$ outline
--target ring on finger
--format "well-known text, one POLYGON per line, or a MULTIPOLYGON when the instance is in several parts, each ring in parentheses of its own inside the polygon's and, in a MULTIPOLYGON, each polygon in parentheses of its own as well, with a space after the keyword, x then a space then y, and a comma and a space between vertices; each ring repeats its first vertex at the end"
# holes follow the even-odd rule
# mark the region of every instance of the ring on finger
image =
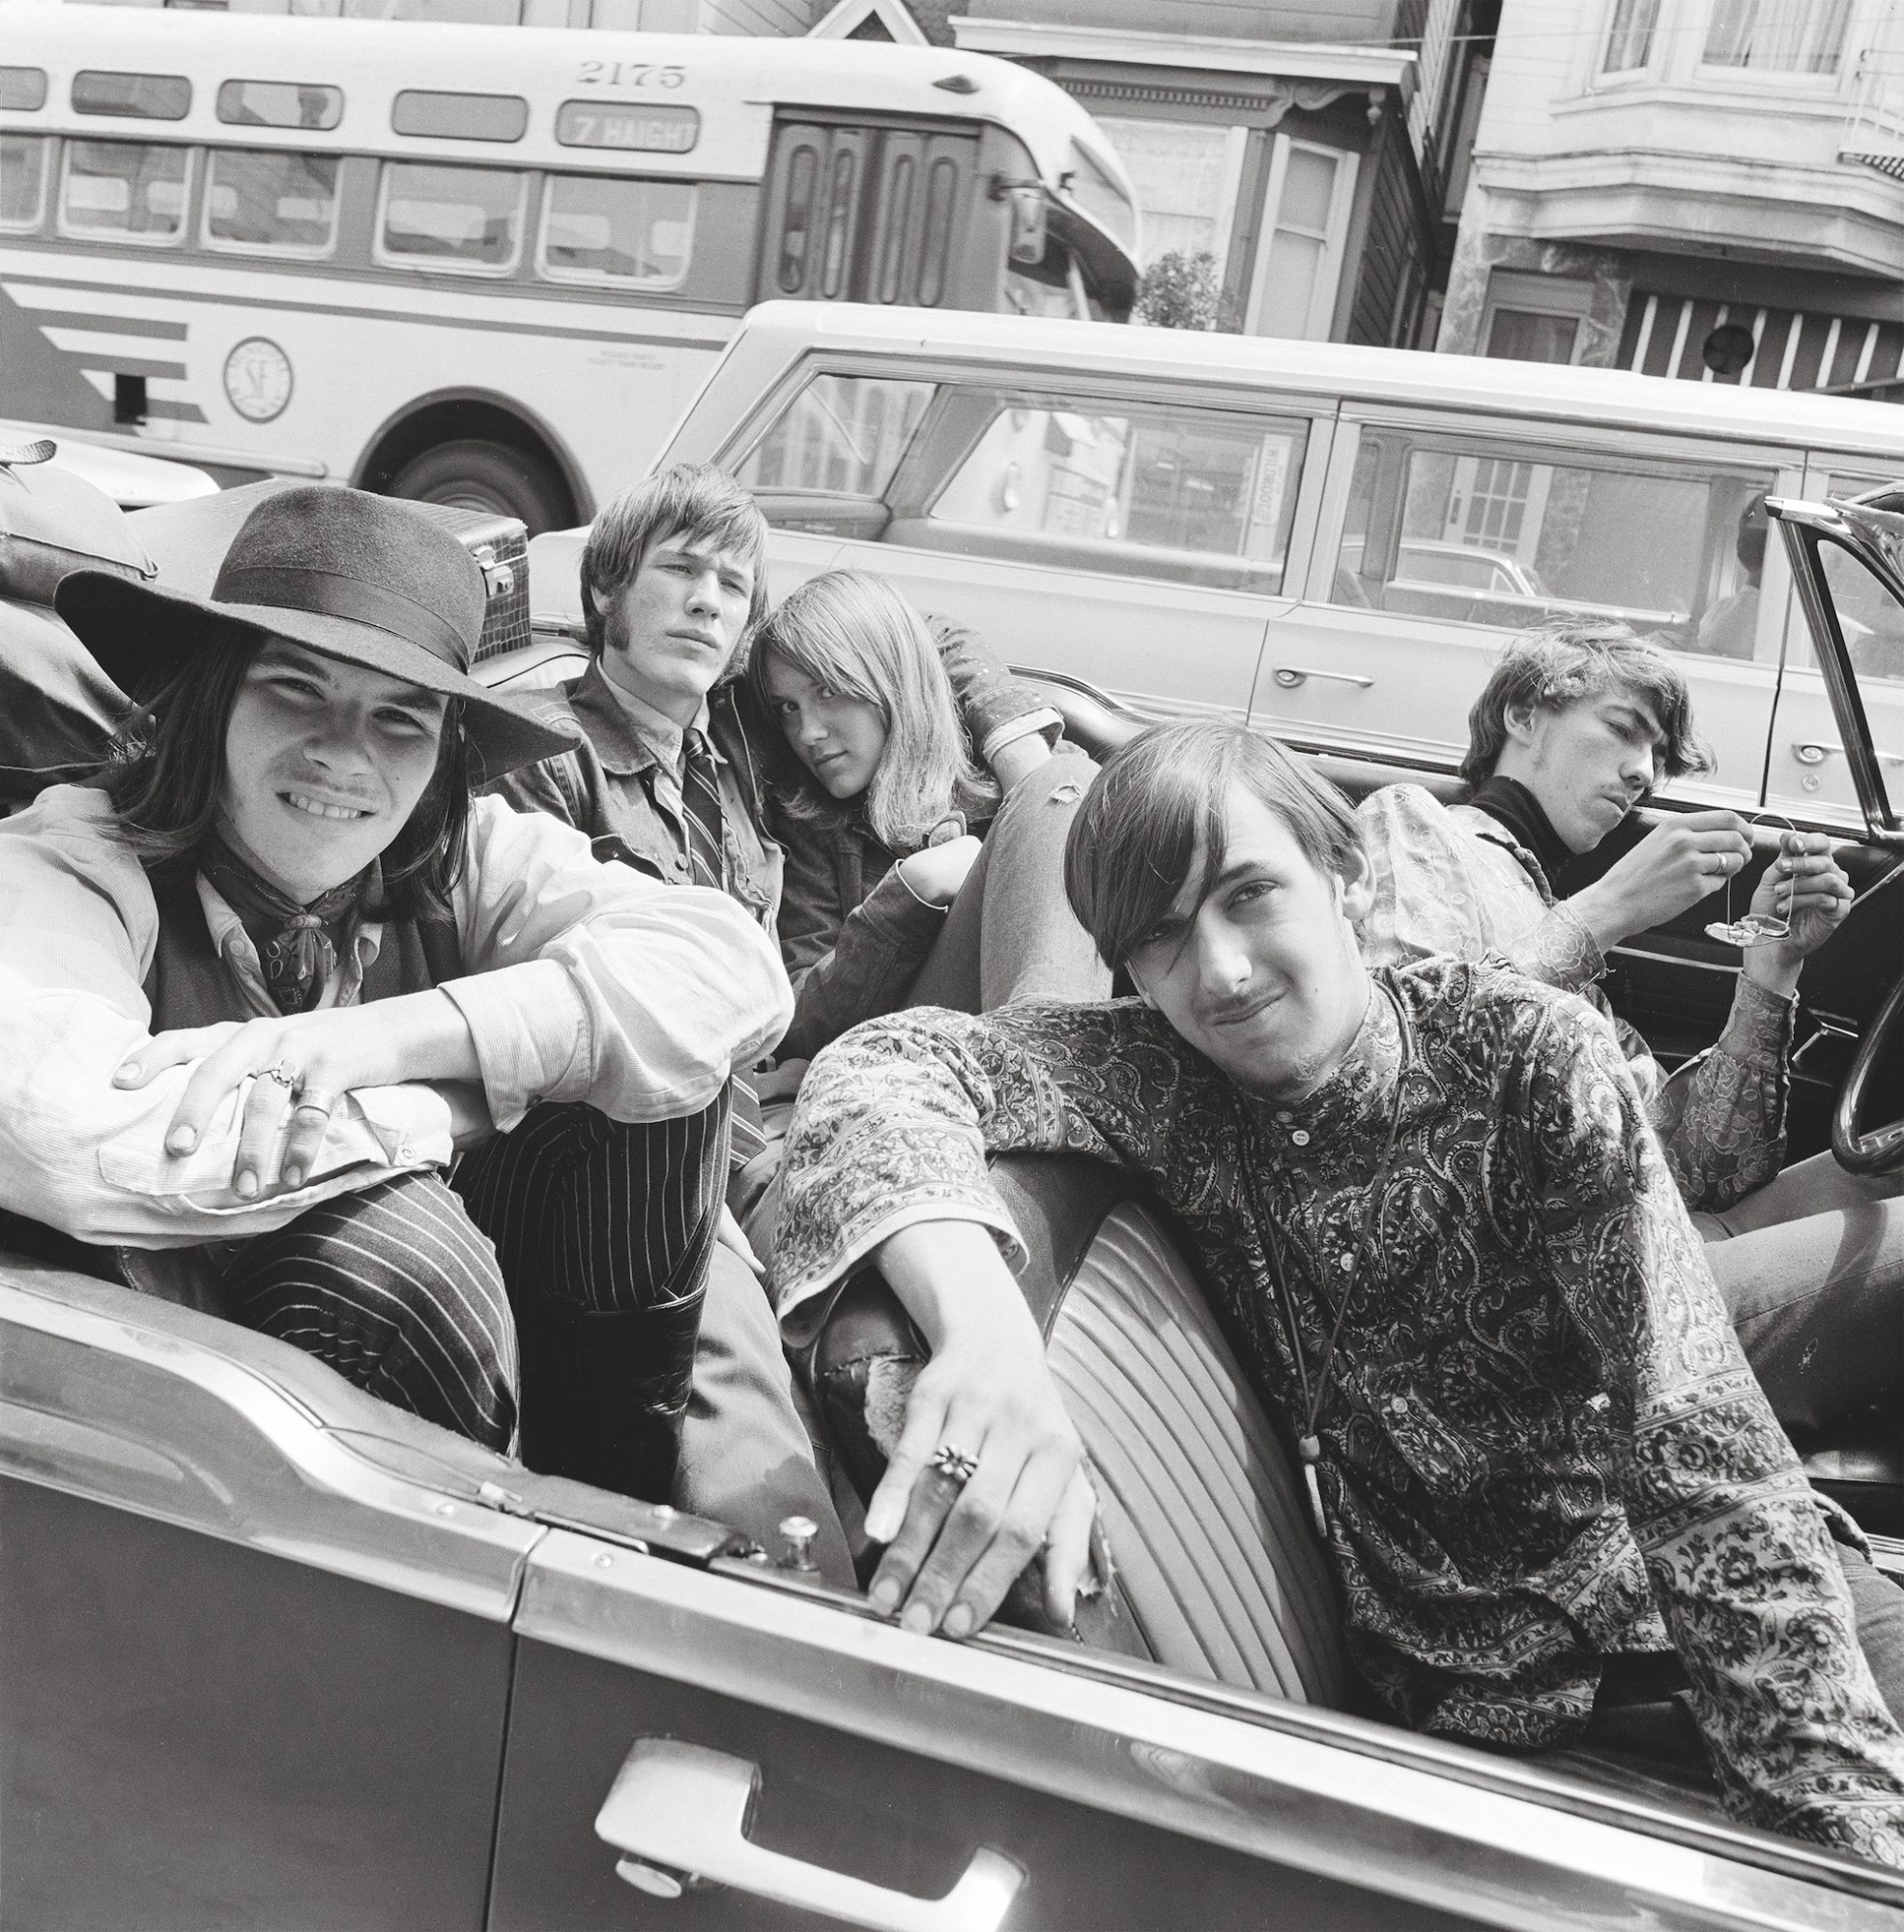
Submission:
POLYGON ((298 1090, 293 1113, 318 1113, 327 1117, 334 1111, 340 1097, 337 1091, 305 1084, 301 1081, 298 1090))
POLYGON ((948 1441, 940 1445, 930 1459, 928 1466, 962 1487, 976 1474, 978 1465, 975 1457, 964 1452, 948 1441))
POLYGON ((301 1091, 303 1084, 303 1076, 285 1061, 281 1059, 259 1070, 259 1077, 269 1079, 280 1085, 289 1093, 295 1096, 301 1091))

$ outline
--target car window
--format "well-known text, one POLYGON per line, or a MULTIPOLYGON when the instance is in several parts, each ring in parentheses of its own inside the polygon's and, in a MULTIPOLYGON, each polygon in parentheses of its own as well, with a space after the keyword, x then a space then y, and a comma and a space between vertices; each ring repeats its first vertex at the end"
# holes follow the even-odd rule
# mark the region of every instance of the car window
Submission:
MULTIPOLYGON (((822 373, 806 385, 736 467, 737 477, 748 490, 759 492, 811 492, 860 499, 878 499, 884 493, 925 416, 937 386, 929 383, 822 373)), ((768 504, 769 521, 775 521, 775 505, 768 504)))
POLYGON ((204 222, 204 239, 211 246, 298 256, 321 256, 331 251, 336 235, 338 159, 305 153, 214 150, 211 156, 204 222))
POLYGON ((427 267, 468 273, 503 273, 514 266, 520 247, 527 176, 514 170, 391 162, 385 168, 385 191, 377 252, 381 258, 413 267, 427 267))
POLYGON ((1001 391, 970 393, 968 402, 989 402, 989 420, 930 505, 928 518, 940 543, 955 533, 964 552, 1051 562, 1103 573, 1175 578, 1264 592, 1281 589, 1307 434, 1306 422, 1158 406, 1116 404, 1086 396, 1032 397, 1001 391))
POLYGON ((190 149, 166 145, 109 141, 73 141, 67 144, 65 173, 60 203, 60 225, 64 232, 153 243, 174 243, 183 231, 189 189, 190 149))
POLYGON ((1764 500, 1775 480, 1768 469, 1570 454, 1563 462, 1490 441, 1373 428, 1363 431, 1331 600, 1402 615, 1514 629, 1561 614, 1621 620, 1687 653, 1745 659, 1754 656, 1765 530, 1764 500))

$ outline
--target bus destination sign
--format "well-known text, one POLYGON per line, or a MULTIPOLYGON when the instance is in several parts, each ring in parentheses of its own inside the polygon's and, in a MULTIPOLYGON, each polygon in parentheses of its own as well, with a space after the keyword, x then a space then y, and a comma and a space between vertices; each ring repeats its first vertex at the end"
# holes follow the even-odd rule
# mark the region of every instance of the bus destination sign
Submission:
POLYGON ((699 110, 689 106, 661 104, 620 107, 594 101, 569 101, 560 105, 554 130, 559 144, 573 147, 684 155, 697 145, 700 124, 699 110))

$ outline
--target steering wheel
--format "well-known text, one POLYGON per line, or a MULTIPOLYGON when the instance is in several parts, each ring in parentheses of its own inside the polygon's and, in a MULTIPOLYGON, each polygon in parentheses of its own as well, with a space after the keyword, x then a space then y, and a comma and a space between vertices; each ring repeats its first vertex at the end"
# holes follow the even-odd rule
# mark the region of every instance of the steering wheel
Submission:
POLYGON ((1888 1172, 1904 1166, 1904 1116, 1869 1133, 1860 1134, 1857 1125, 1872 1072, 1882 1063, 1904 1020, 1904 977, 1890 991, 1863 1038, 1839 1094, 1832 1124, 1832 1148, 1836 1161, 1848 1171, 1864 1174, 1888 1172))

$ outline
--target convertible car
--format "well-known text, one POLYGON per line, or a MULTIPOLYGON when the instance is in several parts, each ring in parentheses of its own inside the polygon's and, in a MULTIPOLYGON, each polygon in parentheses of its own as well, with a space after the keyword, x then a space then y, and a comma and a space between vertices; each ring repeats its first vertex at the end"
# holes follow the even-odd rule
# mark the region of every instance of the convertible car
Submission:
MULTIPOLYGON (((361 1394, 305 1354, 155 1294, 0 1254, 0 1927, 490 1931, 862 1927, 924 1932, 1172 1927, 1904 1928, 1904 1878, 1729 1824, 1709 1800, 1607 1758, 1511 1759, 1412 1735, 1364 1715, 1341 1653, 1330 1577, 1295 1497, 1281 1427, 1251 1397, 1161 1213, 1109 1171, 1043 1160, 1005 1173, 1036 1257, 1025 1281, 1099 1472, 1119 1593, 1088 1643, 996 1626, 964 1643, 909 1635, 815 1579, 797 1533, 764 1552, 718 1525, 535 1474, 361 1394)), ((1860 903, 1805 977, 1792 1148, 1872 1169, 1904 1164, 1904 835, 1860 702, 1876 652, 1904 647, 1904 518, 1885 500, 1775 503, 1864 818, 1841 848, 1860 903)), ((52 693, 7 731, 43 730, 42 757, 10 743, 0 779, 16 805, 111 712, 31 572, 1 580, 0 660, 10 687, 52 693)), ((1616 997, 1667 1056, 1716 1033, 1739 959, 1703 936, 1709 907, 1624 950, 1616 997)), ((1903 1577, 1904 1457, 1896 1418, 1872 1417, 1838 1440, 1799 1445, 1903 1577)), ((161 581, 191 582, 215 548, 189 504, 93 525, 71 550, 156 562, 161 581)), ((878 1281, 861 1278, 809 1364, 854 1471, 851 1368, 893 1325, 878 1281)), ((571 674, 575 648, 560 620, 514 644, 504 622, 487 675, 516 684, 571 674)), ((1077 736, 1103 749, 1141 722, 1074 684, 1052 687, 1077 736)), ((1350 791, 1425 774, 1335 751, 1317 758, 1350 791)), ((498 612, 523 609, 527 586, 490 547, 498 612)))

